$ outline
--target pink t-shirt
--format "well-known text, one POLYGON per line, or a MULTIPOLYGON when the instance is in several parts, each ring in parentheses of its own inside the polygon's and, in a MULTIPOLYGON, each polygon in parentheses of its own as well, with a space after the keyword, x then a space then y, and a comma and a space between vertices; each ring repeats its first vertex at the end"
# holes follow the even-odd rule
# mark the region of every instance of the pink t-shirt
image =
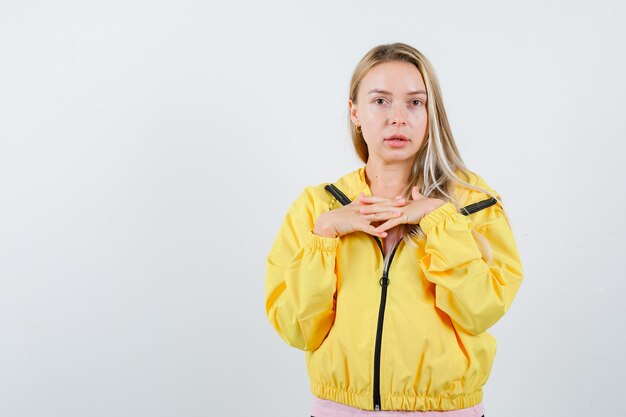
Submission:
POLYGON ((348 406, 347 405, 313 396, 311 416, 316 417, 416 417, 479 417, 484 416, 484 410, 482 402, 472 407, 462 409, 447 411, 381 411, 365 410, 348 406))

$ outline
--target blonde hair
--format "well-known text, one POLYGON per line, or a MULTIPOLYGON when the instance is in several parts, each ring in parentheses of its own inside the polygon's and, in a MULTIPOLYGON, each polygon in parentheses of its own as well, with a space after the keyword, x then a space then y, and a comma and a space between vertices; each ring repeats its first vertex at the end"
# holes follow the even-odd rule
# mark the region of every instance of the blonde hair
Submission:
MULTIPOLYGON (((349 96, 353 103, 357 103, 357 95, 362 79, 374 67, 382 63, 393 61, 406 62, 415 65, 423 77, 427 94, 427 114, 428 124, 427 135, 415 157, 407 187, 402 194, 408 200, 413 186, 418 186, 424 196, 430 198, 438 198, 452 203, 458 211, 460 207, 460 196, 453 196, 456 185, 482 192, 496 199, 502 209, 505 219, 510 223, 500 196, 490 190, 469 183, 469 177, 461 178, 456 172, 469 172, 462 159, 453 137, 445 111, 441 90, 433 66, 421 52, 404 43, 393 43, 376 46, 366 53, 354 70, 350 85, 349 96)), ((357 131, 348 113, 351 137, 357 155, 366 164, 370 153, 361 131, 357 131)), ((416 247, 414 240, 426 239, 419 225, 401 225, 401 235, 407 244, 416 247)), ((472 233, 484 258, 490 263, 492 257, 491 248, 487 239, 472 227, 472 233)))

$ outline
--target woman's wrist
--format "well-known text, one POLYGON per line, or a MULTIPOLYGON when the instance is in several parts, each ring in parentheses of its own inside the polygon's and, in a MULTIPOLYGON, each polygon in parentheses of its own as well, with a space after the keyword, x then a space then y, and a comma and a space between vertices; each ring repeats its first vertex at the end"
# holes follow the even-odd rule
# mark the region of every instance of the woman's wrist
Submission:
POLYGON ((430 204, 427 208, 422 217, 422 218, 443 205, 447 202, 446 201, 441 199, 435 198, 431 199, 430 204))
POLYGON ((325 215, 321 214, 318 218, 314 225, 313 231, 312 232, 316 235, 324 237, 328 237, 333 238, 337 237, 337 234, 333 227, 325 224, 325 219, 322 217, 325 215))
POLYGON ((338 237, 331 231, 318 230, 314 228, 313 233, 314 234, 321 237, 326 237, 333 238, 338 237))

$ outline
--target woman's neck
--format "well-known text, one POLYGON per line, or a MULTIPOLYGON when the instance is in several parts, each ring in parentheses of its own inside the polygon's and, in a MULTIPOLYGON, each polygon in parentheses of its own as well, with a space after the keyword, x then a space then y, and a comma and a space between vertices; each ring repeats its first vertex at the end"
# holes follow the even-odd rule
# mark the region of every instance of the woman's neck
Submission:
POLYGON ((366 163, 365 170, 365 177, 369 187, 373 195, 382 197, 393 198, 403 193, 408 185, 408 181, 411 170, 411 162, 392 164, 384 164, 371 159, 366 163))

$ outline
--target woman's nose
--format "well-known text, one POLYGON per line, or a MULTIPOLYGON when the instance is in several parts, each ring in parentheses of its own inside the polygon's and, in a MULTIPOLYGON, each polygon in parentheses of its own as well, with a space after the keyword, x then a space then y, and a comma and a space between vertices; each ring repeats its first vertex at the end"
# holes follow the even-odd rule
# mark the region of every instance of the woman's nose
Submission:
POLYGON ((406 114, 403 109, 401 105, 395 105, 397 106, 393 106, 391 112, 390 117, 390 121, 392 125, 406 125, 406 114))

